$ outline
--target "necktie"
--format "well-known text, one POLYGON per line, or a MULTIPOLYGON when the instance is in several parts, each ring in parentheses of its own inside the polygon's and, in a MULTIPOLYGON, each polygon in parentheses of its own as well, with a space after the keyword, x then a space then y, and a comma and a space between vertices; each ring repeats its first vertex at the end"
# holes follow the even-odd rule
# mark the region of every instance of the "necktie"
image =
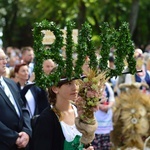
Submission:
POLYGON ((0 87, 3 91, 4 89, 4 88, 1 83, 1 80, 0 83, 0 87))

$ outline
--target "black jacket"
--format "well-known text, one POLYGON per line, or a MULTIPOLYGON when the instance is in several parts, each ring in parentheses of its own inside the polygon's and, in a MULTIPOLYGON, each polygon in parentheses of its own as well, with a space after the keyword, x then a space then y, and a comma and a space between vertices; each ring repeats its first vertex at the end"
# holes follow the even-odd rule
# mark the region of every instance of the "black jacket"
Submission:
POLYGON ((18 82, 17 85, 20 90, 21 97, 23 100, 25 107, 27 102, 27 101, 25 97, 26 94, 29 89, 30 89, 35 101, 35 110, 34 115, 39 115, 48 105, 48 101, 47 92, 44 90, 40 88, 34 84, 32 84, 26 85, 21 91, 20 85, 18 82))
POLYGON ((37 123, 34 131, 33 138, 34 146, 34 150, 63 150, 65 137, 64 137, 62 129, 59 121, 58 118, 53 111, 54 110, 51 110, 50 106, 44 110, 39 117, 37 121, 37 123))
POLYGON ((23 102, 21 98, 20 93, 14 81, 10 80, 11 79, 4 78, 4 80, 9 88, 13 96, 18 108, 20 113, 20 117, 18 116, 14 107, 7 96, 6 95, 4 91, 0 88, 0 150, 17 150, 17 148, 15 144, 16 140, 18 137, 18 133, 22 131, 26 132, 31 138, 31 130, 29 114, 26 108, 23 107, 23 102))

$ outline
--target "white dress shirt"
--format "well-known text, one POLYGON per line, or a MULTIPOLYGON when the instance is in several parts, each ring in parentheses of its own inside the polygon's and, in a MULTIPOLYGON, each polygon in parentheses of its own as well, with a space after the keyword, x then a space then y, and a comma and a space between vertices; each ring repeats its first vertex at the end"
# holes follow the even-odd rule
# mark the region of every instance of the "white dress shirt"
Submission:
POLYGON ((19 117, 20 115, 19 110, 13 96, 9 88, 3 79, 3 77, 1 77, 0 81, 4 91, 6 95, 7 96, 14 107, 18 115, 19 117))

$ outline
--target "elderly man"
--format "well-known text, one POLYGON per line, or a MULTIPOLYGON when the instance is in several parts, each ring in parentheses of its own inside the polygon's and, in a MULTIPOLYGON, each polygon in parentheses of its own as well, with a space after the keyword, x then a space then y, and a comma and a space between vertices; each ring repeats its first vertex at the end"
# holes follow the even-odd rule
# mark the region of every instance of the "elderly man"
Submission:
POLYGON ((2 76, 5 73, 6 69, 7 57, 2 49, 0 49, 0 150, 11 150, 26 149, 29 141, 30 136, 31 138, 31 133, 30 120, 28 111, 24 108, 23 107, 23 103, 20 96, 18 89, 18 88, 15 83, 11 80, 2 76))

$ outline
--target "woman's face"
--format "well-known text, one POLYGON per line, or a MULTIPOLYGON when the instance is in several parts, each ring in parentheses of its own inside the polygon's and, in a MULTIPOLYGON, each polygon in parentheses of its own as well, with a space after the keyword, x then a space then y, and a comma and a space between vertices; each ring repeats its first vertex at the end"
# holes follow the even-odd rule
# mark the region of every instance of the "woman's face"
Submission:
POLYGON ((79 89, 79 83, 78 85, 77 80, 73 80, 64 84, 60 87, 59 86, 57 95, 63 99, 70 100, 75 100, 77 98, 79 89))
POLYGON ((27 81, 29 76, 29 73, 28 66, 26 65, 22 66, 21 66, 17 74, 18 79, 21 80, 27 81))

